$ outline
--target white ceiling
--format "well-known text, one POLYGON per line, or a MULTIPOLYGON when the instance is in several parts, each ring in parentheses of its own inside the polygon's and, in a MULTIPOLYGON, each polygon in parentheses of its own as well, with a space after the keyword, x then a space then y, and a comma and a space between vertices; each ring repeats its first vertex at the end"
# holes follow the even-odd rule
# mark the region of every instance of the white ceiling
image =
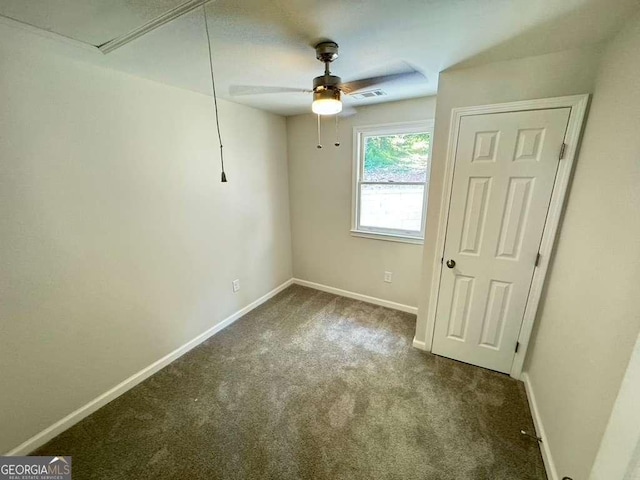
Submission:
POLYGON ((115 0, 0 0, 0 14, 15 20, 94 45, 100 45, 114 38, 127 33, 137 27, 150 21, 184 2, 184 0, 159 0, 147 1, 115 0))
MULTIPOLYGON (((317 61, 312 46, 320 39, 332 39, 340 44, 340 57, 333 63, 333 72, 347 81, 407 69, 407 64, 425 74, 429 81, 406 86, 383 85, 388 96, 370 100, 347 100, 353 106, 436 94, 438 72, 451 67, 545 53, 601 42, 611 36, 639 4, 638 0, 333 0, 214 0, 207 5, 218 94, 227 98, 229 86, 234 84, 291 87, 310 90, 312 78, 322 73, 322 64, 317 61)), ((202 9, 197 9, 106 55, 85 51, 76 55, 87 61, 172 85, 209 94, 210 86, 202 9)), ((97 46, 130 31, 183 2, 179 0, 0 0, 1 15, 97 46)), ((287 93, 233 97, 233 101, 285 115, 309 112, 310 94, 287 93)))

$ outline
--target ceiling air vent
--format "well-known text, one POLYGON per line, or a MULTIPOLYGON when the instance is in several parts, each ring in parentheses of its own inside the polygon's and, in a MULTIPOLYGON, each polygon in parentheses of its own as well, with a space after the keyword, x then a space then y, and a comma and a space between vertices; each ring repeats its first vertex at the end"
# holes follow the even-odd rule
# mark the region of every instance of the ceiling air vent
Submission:
POLYGON ((376 90, 365 91, 352 94, 348 95, 351 97, 357 99, 366 99, 379 97, 388 95, 384 91, 380 89, 376 89, 376 90))

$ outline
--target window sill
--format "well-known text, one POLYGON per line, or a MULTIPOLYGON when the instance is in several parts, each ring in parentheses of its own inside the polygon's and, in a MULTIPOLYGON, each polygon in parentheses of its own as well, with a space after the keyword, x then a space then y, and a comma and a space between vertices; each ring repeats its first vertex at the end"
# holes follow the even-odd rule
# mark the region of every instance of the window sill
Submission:
POLYGON ((424 239, 420 237, 409 236, 394 234, 390 234, 366 231, 356 230, 351 230, 351 235, 356 237, 367 238, 371 239, 404 243, 415 244, 420 245, 424 244, 424 239))

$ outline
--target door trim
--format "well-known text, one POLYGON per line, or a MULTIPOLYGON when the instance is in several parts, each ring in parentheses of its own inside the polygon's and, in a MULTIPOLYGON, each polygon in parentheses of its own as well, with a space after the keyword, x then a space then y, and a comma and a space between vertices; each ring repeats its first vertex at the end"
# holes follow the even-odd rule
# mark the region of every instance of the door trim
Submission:
POLYGON ((451 112, 450 132, 445 169, 443 200, 441 205, 435 251, 431 288, 427 313, 425 344, 416 339, 413 344, 431 352, 433 342, 437 304, 440 287, 440 280, 443 267, 440 261, 444 254, 445 240, 453 183, 458 138, 461 120, 465 116, 558 108, 571 108, 570 114, 564 141, 566 145, 563 158, 559 164, 540 247, 540 262, 535 269, 524 314, 522 325, 518 339, 519 349, 515 354, 510 376, 520 380, 529 343, 549 264, 549 259, 552 253, 578 148, 584 120, 590 96, 586 94, 580 95, 521 101, 497 104, 454 108, 451 112))

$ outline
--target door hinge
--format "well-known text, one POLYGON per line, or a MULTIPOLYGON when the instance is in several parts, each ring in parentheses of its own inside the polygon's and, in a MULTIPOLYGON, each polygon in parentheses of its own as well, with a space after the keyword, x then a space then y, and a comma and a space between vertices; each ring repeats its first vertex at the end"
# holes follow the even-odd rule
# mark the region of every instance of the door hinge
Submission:
POLYGON ((518 342, 517 342, 515 347, 515 351, 516 353, 518 352, 520 343, 518 342))
POLYGON ((541 254, 539 253, 538 252, 535 260, 535 265, 533 266, 537 267, 539 264, 541 258, 541 254))
POLYGON ((441 257, 441 264, 443 264, 444 257, 441 257))
POLYGON ((559 159, 563 159, 565 156, 565 152, 567 145, 566 143, 562 143, 559 156, 559 159))

